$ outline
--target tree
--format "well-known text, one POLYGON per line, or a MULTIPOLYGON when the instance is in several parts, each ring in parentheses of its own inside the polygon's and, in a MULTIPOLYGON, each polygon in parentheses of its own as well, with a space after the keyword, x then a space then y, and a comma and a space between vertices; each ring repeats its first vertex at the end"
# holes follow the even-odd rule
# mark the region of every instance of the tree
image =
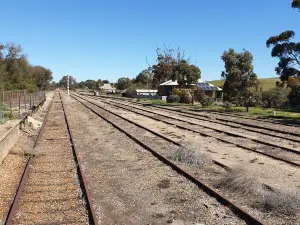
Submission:
POLYGON ((153 87, 158 87, 160 83, 164 82, 171 79, 175 81, 176 79, 181 87, 190 87, 193 83, 197 82, 201 75, 200 69, 196 66, 189 63, 189 58, 185 58, 185 51, 181 51, 179 47, 175 50, 165 46, 163 49, 159 48, 156 50, 157 56, 157 64, 152 66, 153 78, 153 87))
MULTIPOLYGON (((76 89, 78 85, 76 81, 76 79, 71 76, 69 76, 69 86, 70 90, 74 90, 76 89)), ((67 84, 68 76, 63 76, 61 80, 59 81, 58 85, 63 88, 67 88, 67 84)))
POLYGON ((31 92, 37 88, 41 89, 45 89, 52 79, 52 72, 49 70, 41 66, 31 66, 21 46, 13 43, 6 44, 0 44, 0 90, 26 89, 27 89, 31 92))
POLYGON ((130 78, 126 78, 122 77, 124 78, 119 78, 116 84, 116 88, 120 90, 124 90, 131 86, 132 84, 132 82, 130 78))
POLYGON ((300 9, 300 0, 293 0, 292 5, 293 8, 297 8, 300 9))
MULTIPOLYGON (((276 57, 279 58, 279 62, 275 70, 280 77, 284 84, 287 81, 289 77, 294 76, 300 76, 300 42, 292 42, 291 39, 293 39, 295 35, 295 32, 291 30, 286 31, 281 33, 280 35, 271 37, 267 40, 266 44, 268 48, 272 46, 272 54, 271 52, 272 57, 276 57)), ((300 0, 292 0, 292 7, 300 9, 300 0)))
POLYGON ((267 40, 266 44, 268 48, 272 46, 272 54, 271 52, 272 57, 276 57, 279 58, 279 62, 277 68, 276 66, 275 70, 280 77, 283 82, 286 82, 290 76, 300 76, 300 43, 298 42, 292 42, 291 40, 295 35, 294 31, 288 30, 289 31, 282 32, 280 35, 271 37, 267 40))
POLYGON ((102 83, 104 84, 108 84, 111 83, 107 80, 103 80, 102 83))
MULTIPOLYGON (((250 87, 251 89, 253 87, 257 89, 259 88, 259 82, 257 78, 257 75, 253 72, 254 68, 252 64, 253 60, 253 55, 248 51, 244 50, 240 53, 236 53, 232 48, 227 51, 225 51, 221 57, 225 64, 225 71, 223 71, 221 75, 225 80, 223 88, 224 96, 224 100, 229 101, 236 101, 244 97, 244 100, 247 96, 251 97, 250 87)), ((248 104, 248 101, 243 101, 243 104, 248 104)))
POLYGON ((288 96, 289 101, 292 107, 293 107, 299 110, 300 108, 300 86, 299 84, 295 86, 294 86, 288 96))
POLYGON ((185 87, 190 88, 192 84, 194 84, 199 80, 201 76, 201 72, 199 68, 198 67, 194 65, 190 65, 186 60, 181 60, 175 70, 175 75, 173 79, 175 78, 177 81, 180 87, 185 87))
POLYGON ((38 89, 43 90, 45 90, 49 85, 53 78, 52 75, 52 71, 41 66, 35 66, 30 68, 30 73, 32 74, 34 81, 35 79, 35 84, 37 85, 38 89))
POLYGON ((153 78, 153 74, 151 70, 151 68, 147 68, 149 69, 146 69, 139 73, 135 79, 134 78, 133 83, 138 84, 138 83, 142 85, 147 86, 148 90, 149 89, 149 85, 152 84, 153 78))

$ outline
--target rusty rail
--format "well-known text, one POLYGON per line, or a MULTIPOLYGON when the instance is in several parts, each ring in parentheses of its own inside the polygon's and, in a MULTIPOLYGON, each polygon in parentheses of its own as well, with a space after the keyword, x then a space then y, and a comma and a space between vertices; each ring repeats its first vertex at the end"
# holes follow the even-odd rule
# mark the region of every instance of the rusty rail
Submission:
MULTIPOLYGON (((110 102, 105 102, 106 104, 110 104, 115 106, 135 113, 152 119, 162 122, 166 124, 174 126, 178 128, 196 133, 197 133, 206 137, 212 137, 217 140, 225 143, 232 144, 236 146, 253 152, 269 157, 278 161, 281 161, 289 164, 293 166, 300 167, 300 165, 299 163, 290 161, 286 159, 282 158, 263 152, 253 149, 249 147, 244 146, 231 141, 210 135, 204 132, 199 131, 194 129, 189 128, 166 121, 152 116, 146 115, 142 113, 129 109, 126 108, 119 105, 114 104, 110 102)), ((140 109, 138 110, 144 111, 146 111, 142 109, 140 109)), ((158 114, 154 112, 152 112, 150 113, 156 114, 158 114)), ((175 119, 175 118, 170 117, 170 118, 175 119)), ((268 145, 268 143, 264 143, 267 145, 268 145)), ((167 117, 168 119, 168 116, 164 116, 167 117)))
POLYGON ((262 225, 263 223, 258 219, 251 215, 242 208, 236 205, 225 197, 215 189, 206 184, 187 172, 179 166, 175 164, 151 148, 151 147, 137 139, 137 138, 118 125, 114 122, 108 119, 104 116, 100 114, 84 103, 77 98, 80 98, 88 102, 89 101, 79 96, 74 97, 73 93, 71 95, 72 97, 80 103, 87 108, 117 129, 133 140, 138 144, 149 151, 152 154, 165 164, 169 166, 179 174, 183 176, 195 184, 204 191, 211 196, 217 199, 219 202, 228 207, 239 217, 244 220, 247 224, 256 225, 262 225))
MULTIPOLYGON (((18 186, 14 197, 7 216, 5 221, 5 225, 11 225, 13 220, 13 219, 17 213, 19 207, 19 203, 22 196, 23 190, 24 192, 25 184, 27 183, 29 172, 30 166, 33 159, 34 155, 30 155, 29 158, 26 163, 23 174, 22 174, 20 182, 18 186)), ((36 147, 39 139, 44 130, 45 125, 49 114, 50 109, 53 103, 53 99, 50 104, 43 122, 33 146, 33 150, 36 147)), ((43 102, 46 100, 44 99, 42 102, 43 102)))
POLYGON ((98 225, 97 219, 95 211, 93 207, 93 202, 90 192, 89 194, 88 183, 83 172, 82 165, 81 167, 81 162, 76 149, 75 144, 72 137, 72 132, 70 126, 64 106, 61 95, 61 94, 59 91, 60 98, 62 102, 62 106, 64 114, 65 121, 66 121, 69 140, 71 144, 72 150, 78 173, 79 178, 81 182, 80 183, 81 188, 85 197, 87 203, 87 207, 89 216, 89 220, 90 224, 94 225, 98 225))

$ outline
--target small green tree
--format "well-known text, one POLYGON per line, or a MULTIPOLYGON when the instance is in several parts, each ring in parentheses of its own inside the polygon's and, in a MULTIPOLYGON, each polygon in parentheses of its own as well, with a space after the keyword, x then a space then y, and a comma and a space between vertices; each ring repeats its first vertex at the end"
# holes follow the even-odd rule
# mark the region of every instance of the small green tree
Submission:
POLYGON ((281 108, 285 106, 283 105, 286 105, 288 101, 288 97, 290 90, 291 89, 281 87, 278 87, 271 89, 262 93, 262 103, 265 108, 281 108))
POLYGON ((225 80, 223 88, 224 96, 224 100, 229 101, 236 101, 239 99, 247 99, 251 95, 249 91, 252 87, 257 89, 259 85, 259 80, 258 82, 257 75, 253 72, 254 66, 252 65, 253 61, 253 55, 248 51, 244 50, 240 53, 236 53, 232 48, 227 51, 225 51, 221 57, 225 64, 225 71, 223 71, 221 75, 225 80))
POLYGON ((300 86, 299 84, 295 86, 294 86, 288 96, 289 101, 292 107, 293 107, 299 110, 300 108, 300 86))

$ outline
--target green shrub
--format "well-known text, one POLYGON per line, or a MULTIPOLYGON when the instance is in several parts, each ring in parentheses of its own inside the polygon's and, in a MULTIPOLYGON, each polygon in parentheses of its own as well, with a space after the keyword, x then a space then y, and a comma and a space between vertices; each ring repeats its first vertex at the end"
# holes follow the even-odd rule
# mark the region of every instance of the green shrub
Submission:
POLYGON ((186 90, 182 90, 180 96, 180 101, 181 103, 190 104, 192 100, 192 98, 190 94, 190 92, 189 94, 186 90))
POLYGON ((262 93, 262 102, 261 104, 263 108, 282 108, 285 106, 287 106, 288 101, 289 89, 281 87, 278 87, 271 89, 262 93))
POLYGON ((126 90, 125 95, 126 97, 130 97, 131 98, 136 97, 136 91, 134 87, 130 87, 126 90))
POLYGON ((167 102, 170 103, 178 103, 180 101, 180 97, 179 96, 175 94, 171 94, 171 95, 167 97, 167 102))
POLYGON ((200 102, 203 107, 207 107, 211 106, 214 102, 214 99, 212 97, 205 95, 201 100, 200 102))
POLYGON ((226 100, 223 104, 223 109, 224 107, 225 111, 232 111, 233 105, 231 102, 227 101, 226 100))
POLYGON ((194 93, 194 97, 195 101, 199 102, 203 100, 201 99, 203 99, 205 95, 204 91, 203 91, 199 89, 197 89, 194 93))
POLYGON ((299 110, 300 108, 300 85, 295 85, 297 86, 294 86, 288 96, 289 102, 291 106, 299 110))

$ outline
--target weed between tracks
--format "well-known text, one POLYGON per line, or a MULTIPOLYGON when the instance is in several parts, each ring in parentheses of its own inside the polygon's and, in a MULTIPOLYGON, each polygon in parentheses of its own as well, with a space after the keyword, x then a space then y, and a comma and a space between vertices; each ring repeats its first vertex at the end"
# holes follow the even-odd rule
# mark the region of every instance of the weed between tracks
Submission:
POLYGON ((195 165, 199 167, 204 167, 213 164, 213 162, 210 156, 209 155, 202 152, 201 151, 198 146, 192 145, 190 146, 184 146, 180 147, 174 151, 169 154, 168 158, 174 161, 183 163, 191 165, 195 165))
POLYGON ((214 187, 219 189, 228 190, 232 193, 237 194, 241 194, 245 202, 246 201, 250 201, 251 206, 265 212, 271 213, 278 216, 284 215, 287 216, 296 216, 300 207, 300 203, 299 194, 295 193, 282 192, 282 191, 275 189, 271 189, 267 186, 260 182, 254 177, 242 169, 234 169, 227 172, 223 177, 215 182, 214 187))

